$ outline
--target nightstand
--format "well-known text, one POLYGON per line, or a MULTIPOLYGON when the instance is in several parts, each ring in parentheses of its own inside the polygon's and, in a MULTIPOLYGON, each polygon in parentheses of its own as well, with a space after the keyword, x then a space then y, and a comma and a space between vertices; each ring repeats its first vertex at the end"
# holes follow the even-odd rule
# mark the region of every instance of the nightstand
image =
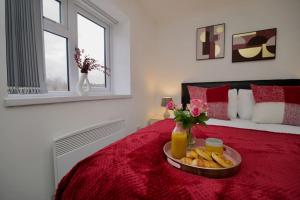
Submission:
POLYGON ((150 125, 156 122, 164 119, 162 115, 155 115, 151 117, 148 121, 148 125, 150 125))
MULTIPOLYGON (((164 120, 163 114, 158 115, 157 113, 156 115, 155 115, 151 117, 150 118, 148 121, 148 125, 150 125, 158 121, 163 120, 164 120)), ((174 119, 174 115, 173 112, 170 112, 170 116, 169 119, 174 119)))

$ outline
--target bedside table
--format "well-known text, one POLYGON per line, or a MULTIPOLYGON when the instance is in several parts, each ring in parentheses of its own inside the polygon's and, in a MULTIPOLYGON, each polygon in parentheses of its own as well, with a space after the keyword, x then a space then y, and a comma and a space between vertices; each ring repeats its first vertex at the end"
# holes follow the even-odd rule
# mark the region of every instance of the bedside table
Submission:
MULTIPOLYGON (((148 125, 150 125, 158 121, 163 120, 164 120, 163 114, 157 115, 159 114, 152 116, 148 121, 148 125)), ((172 113, 174 112, 170 113, 170 115, 169 119, 174 119, 174 114, 172 113)))
POLYGON ((150 125, 156 122, 164 119, 162 115, 160 116, 161 115, 156 115, 152 117, 148 120, 148 125, 150 125))

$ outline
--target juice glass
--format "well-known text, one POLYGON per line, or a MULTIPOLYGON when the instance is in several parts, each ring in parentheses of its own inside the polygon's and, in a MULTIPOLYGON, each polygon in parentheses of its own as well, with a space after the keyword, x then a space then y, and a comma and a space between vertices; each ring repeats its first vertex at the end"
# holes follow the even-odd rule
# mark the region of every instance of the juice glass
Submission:
POLYGON ((185 156, 186 155, 187 139, 187 133, 185 129, 183 127, 181 122, 177 122, 175 127, 172 133, 171 140, 171 152, 173 157, 177 159, 179 159, 185 156))
POLYGON ((222 154, 224 150, 223 143, 224 142, 220 139, 216 138, 207 138, 205 141, 205 146, 208 151, 213 152, 221 153, 222 154))

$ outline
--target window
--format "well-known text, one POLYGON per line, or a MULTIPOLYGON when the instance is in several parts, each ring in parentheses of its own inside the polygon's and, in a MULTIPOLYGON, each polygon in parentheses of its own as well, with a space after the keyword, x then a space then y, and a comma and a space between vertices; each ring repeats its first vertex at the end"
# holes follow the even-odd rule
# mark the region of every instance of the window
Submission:
MULTIPOLYGON (((16 49, 9 52, 8 59, 9 63, 8 72, 8 88, 9 94, 39 94, 43 93, 48 94, 62 93, 76 94, 76 85, 78 82, 80 70, 77 67, 74 58, 75 48, 84 49, 86 54, 95 59, 99 65, 109 68, 110 25, 104 21, 109 21, 95 10, 92 6, 83 2, 67 0, 47 0, 37 1, 33 0, 23 1, 12 1, 6 0, 8 12, 6 16, 11 16, 8 20, 7 30, 12 30, 12 33, 8 32, 8 36, 7 49, 16 49), (13 11, 17 8, 25 8, 23 7, 31 8, 28 10, 25 9, 18 12, 13 11), (18 51, 18 49, 25 49, 29 51, 18 51), (35 12, 38 8, 43 8, 39 11, 35 12)), ((96 94, 110 93, 110 78, 106 74, 99 70, 89 71, 89 80, 92 86, 91 94, 98 95, 96 94)))
MULTIPOLYGON (((105 66, 105 30, 104 28, 83 16, 79 14, 77 14, 78 34, 78 46, 80 49, 84 49, 87 54, 93 58, 97 60, 97 62, 103 66, 105 66)), ((90 72, 89 73, 89 79, 92 86, 98 87, 102 87, 106 85, 105 82, 105 75, 99 71, 95 70, 90 72)))
MULTIPOLYGON (((86 54, 97 60, 97 63, 104 66, 107 66, 108 42, 106 37, 108 29, 108 25, 99 20, 99 19, 80 7, 74 6, 74 10, 70 11, 70 15, 66 15, 67 10, 65 7, 67 6, 66 1, 48 0, 43 0, 44 32, 44 53, 45 63, 46 87, 48 92, 53 92, 70 91, 75 90, 73 85, 77 83, 80 71, 77 68, 73 61, 73 56, 75 47, 79 47, 80 49, 84 49, 86 54), (71 19, 67 21, 67 16, 71 19), (68 28, 67 24, 71 24, 68 28)), ((105 74, 98 70, 89 71, 89 78, 92 88, 95 92, 108 88, 109 85, 105 74)))
POLYGON ((56 35, 46 31, 44 31, 44 40, 45 62, 46 80, 47 90, 50 91, 68 91, 69 87, 68 86, 68 72, 67 68, 68 64, 67 59, 67 42, 66 38, 56 35))
MULTIPOLYGON (((107 66, 108 42, 106 38, 108 29, 108 25, 104 23, 99 19, 77 5, 73 5, 71 10, 69 10, 69 15, 65 14, 68 12, 67 5, 67 1, 47 0, 43 0, 44 32, 44 53, 45 63, 46 87, 48 92, 74 91, 80 72, 74 63, 73 56, 75 47, 85 50, 85 53, 96 60, 99 65, 107 66), (70 20, 67 21, 68 16, 70 20)), ((89 71, 88 77, 92 87, 92 90, 96 92, 108 88, 107 79, 105 74, 98 70, 89 71)))
POLYGON ((44 17, 45 17, 54 21, 58 23, 61 23, 61 2, 56 0, 43 0, 43 13, 44 17))
POLYGON ((73 52, 68 49, 68 29, 65 24, 61 24, 63 18, 65 17, 62 12, 62 7, 66 6, 66 4, 63 4, 63 1, 51 0, 43 0, 43 6, 44 28, 43 34, 44 40, 43 42, 44 46, 44 54, 46 86, 46 91, 51 92, 55 92, 68 91, 69 89, 68 53, 69 51, 73 52))

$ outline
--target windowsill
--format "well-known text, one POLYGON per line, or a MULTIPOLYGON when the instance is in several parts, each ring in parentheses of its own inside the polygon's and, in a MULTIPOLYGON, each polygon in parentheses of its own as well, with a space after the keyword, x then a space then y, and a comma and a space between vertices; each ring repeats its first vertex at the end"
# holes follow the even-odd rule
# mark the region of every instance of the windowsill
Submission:
POLYGON ((32 105, 48 104, 61 103, 71 102, 86 101, 100 100, 121 99, 127 99, 133 97, 130 95, 89 95, 85 96, 71 95, 54 95, 44 94, 40 94, 38 95, 10 95, 4 99, 4 103, 5 107, 23 106, 32 105))

